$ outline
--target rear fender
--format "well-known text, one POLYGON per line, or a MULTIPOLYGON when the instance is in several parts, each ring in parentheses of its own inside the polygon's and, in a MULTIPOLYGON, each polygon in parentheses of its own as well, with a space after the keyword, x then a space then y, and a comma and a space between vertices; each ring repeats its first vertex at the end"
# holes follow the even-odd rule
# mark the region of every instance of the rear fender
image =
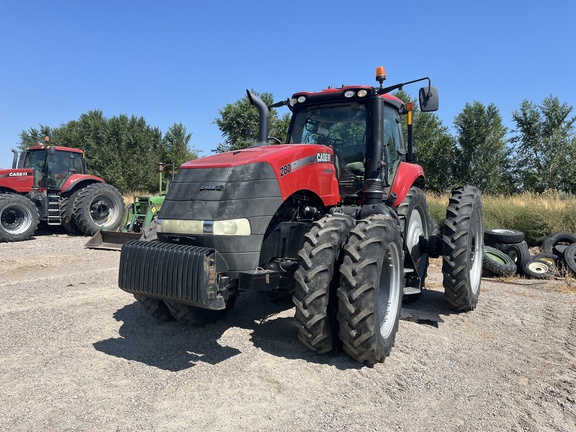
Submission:
POLYGON ((83 188, 91 184, 96 183, 106 183, 103 179, 99 177, 90 175, 74 174, 67 178, 61 189, 62 194, 68 193, 76 189, 83 188))
POLYGON ((395 193, 397 198, 392 206, 398 206, 404 199, 413 185, 423 189, 425 184, 425 180, 423 168, 419 165, 403 162, 401 162, 396 173, 391 190, 391 194, 395 193))

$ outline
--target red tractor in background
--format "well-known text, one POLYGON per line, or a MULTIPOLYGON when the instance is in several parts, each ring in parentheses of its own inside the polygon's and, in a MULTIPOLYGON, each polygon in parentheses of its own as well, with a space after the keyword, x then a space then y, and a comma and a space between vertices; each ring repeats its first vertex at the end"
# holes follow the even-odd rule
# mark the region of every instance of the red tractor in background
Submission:
POLYGON ((268 292, 292 295, 299 338, 310 350, 323 354, 342 348, 357 361, 370 364, 384 361, 394 343, 404 297, 416 296, 424 289, 429 257, 443 256, 443 276, 446 301, 456 311, 471 311, 477 304, 481 280, 483 245, 483 208, 480 192, 470 185, 453 191, 442 229, 431 219, 423 190, 425 182, 424 170, 416 164, 412 149, 412 110, 389 93, 411 83, 428 80, 428 85, 420 89, 419 99, 422 112, 438 109, 438 94, 428 77, 383 88, 386 73, 381 66, 377 70, 378 87, 360 85, 332 88, 315 93, 301 92, 271 107, 286 105, 293 112, 286 144, 268 145, 269 107, 248 91, 248 96, 260 113, 259 143, 253 147, 201 158, 182 165, 167 194, 157 220, 157 241, 131 241, 122 246, 118 287, 134 295, 148 313, 160 321, 174 319, 187 324, 203 323, 224 313, 242 292, 268 292), (405 146, 402 128, 402 115, 408 116, 408 140, 405 146))
POLYGON ((44 144, 30 147, 19 155, 15 149, 12 169, 0 169, 0 241, 12 242, 28 239, 34 234, 40 221, 50 226, 63 226, 69 233, 82 233, 86 235, 93 235, 103 227, 114 229, 120 225, 124 212, 124 201, 119 191, 99 177, 87 174, 86 163, 83 150, 50 145, 49 137, 44 137, 44 144))

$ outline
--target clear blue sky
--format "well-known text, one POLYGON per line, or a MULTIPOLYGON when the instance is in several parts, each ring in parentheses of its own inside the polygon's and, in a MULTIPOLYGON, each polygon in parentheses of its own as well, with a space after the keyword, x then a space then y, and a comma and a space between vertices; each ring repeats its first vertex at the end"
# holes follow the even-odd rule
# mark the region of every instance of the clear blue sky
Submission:
MULTIPOLYGON (((220 108, 243 97, 246 88, 272 93, 278 101, 297 91, 315 91, 343 84, 375 84, 374 69, 380 64, 387 68, 388 85, 429 75, 441 94, 439 115, 445 126, 452 128, 454 118, 468 102, 495 103, 507 126, 512 127, 512 113, 526 99, 539 103, 550 94, 576 107, 576 4, 573 0, 525 1, 421 1, 320 1, 308 0, 272 1, 191 1, 177 0, 20 1, 0 0, 0 167, 10 167, 12 156, 10 149, 18 144, 20 131, 41 125, 57 127, 91 110, 102 110, 106 117, 124 114, 144 117, 148 124, 165 132, 173 123, 182 123, 192 135, 191 146, 206 156, 223 140, 214 122, 220 108)), ((419 85, 404 89, 416 96, 419 85)))

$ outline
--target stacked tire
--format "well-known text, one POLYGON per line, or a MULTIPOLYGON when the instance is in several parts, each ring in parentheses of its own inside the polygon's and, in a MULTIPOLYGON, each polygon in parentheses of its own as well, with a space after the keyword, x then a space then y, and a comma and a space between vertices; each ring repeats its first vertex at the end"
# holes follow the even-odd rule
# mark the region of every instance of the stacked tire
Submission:
POLYGON ((576 234, 565 232, 558 232, 548 237, 543 241, 541 247, 543 253, 539 255, 546 255, 550 259, 554 259, 558 268, 565 271, 573 276, 576 276, 576 234))
POLYGON ((523 274, 523 268, 526 262, 530 260, 530 254, 528 246, 524 239, 524 233, 520 231, 507 229, 491 229, 484 232, 484 241, 485 245, 483 259, 483 268, 492 274, 500 276, 511 276, 517 274, 523 274))
POLYGON ((524 238, 524 232, 508 229, 493 229, 485 231, 484 238, 485 246, 483 260, 483 268, 491 274, 499 276, 512 276, 516 274, 538 279, 549 279, 558 275, 558 269, 565 268, 576 276, 576 234, 562 232, 549 236, 543 241, 540 253, 532 255, 524 238))

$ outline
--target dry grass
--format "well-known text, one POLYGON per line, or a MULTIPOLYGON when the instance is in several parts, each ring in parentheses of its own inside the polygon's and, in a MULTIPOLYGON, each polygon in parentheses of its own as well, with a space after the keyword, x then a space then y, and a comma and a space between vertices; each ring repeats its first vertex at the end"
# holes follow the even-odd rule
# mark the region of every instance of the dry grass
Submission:
MULTIPOLYGON (((554 191, 548 191, 542 194, 528 193, 513 195, 483 195, 485 229, 500 228, 516 229, 525 233, 529 245, 537 245, 549 235, 559 232, 565 232, 576 233, 576 196, 565 194, 554 191)), ((427 194, 431 215, 440 222, 445 218, 445 209, 449 199, 449 195, 427 194)))

